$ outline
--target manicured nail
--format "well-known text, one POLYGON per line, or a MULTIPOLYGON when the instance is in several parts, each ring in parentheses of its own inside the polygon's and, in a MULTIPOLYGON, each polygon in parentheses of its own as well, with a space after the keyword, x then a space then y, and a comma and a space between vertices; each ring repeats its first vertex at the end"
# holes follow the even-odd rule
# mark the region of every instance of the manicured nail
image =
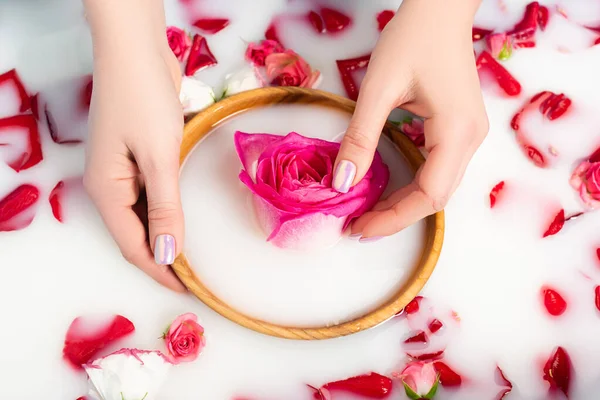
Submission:
POLYGON ((362 237, 362 233, 355 233, 357 234, 352 234, 348 236, 349 239, 354 240, 358 240, 362 237))
POLYGON ((171 235, 166 234, 162 234, 157 236, 155 240, 154 255, 156 264, 161 265, 169 265, 173 263, 175 259, 175 238, 171 235))
POLYGON ((335 190, 341 193, 347 193, 350 189, 350 187, 356 175, 357 168, 355 164, 350 161, 343 160, 338 163, 334 173, 332 185, 335 190))
POLYGON ((365 238, 361 237, 359 240, 360 243, 368 243, 377 241, 383 238, 382 236, 375 236, 373 237, 365 238))

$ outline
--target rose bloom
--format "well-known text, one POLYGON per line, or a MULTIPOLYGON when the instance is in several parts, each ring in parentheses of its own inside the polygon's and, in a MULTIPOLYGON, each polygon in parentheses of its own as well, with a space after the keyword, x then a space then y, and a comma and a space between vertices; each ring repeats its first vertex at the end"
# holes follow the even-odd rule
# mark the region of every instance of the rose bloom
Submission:
POLYGON ((308 63, 300 56, 292 50, 286 50, 285 52, 279 53, 273 53, 266 57, 265 62, 267 77, 271 85, 278 86, 290 86, 310 88, 316 88, 320 82, 321 76, 318 70, 313 71, 308 63))
POLYGON ((363 179, 346 193, 340 193, 332 188, 333 166, 341 144, 302 136, 293 132, 285 136, 266 134, 250 134, 237 131, 234 139, 237 152, 243 166, 239 179, 251 190, 257 218, 269 241, 277 247, 305 250, 332 246, 340 239, 345 229, 353 220, 372 208, 386 188, 389 178, 389 171, 378 152, 374 157, 373 163, 363 179))
POLYGON ((596 162, 584 161, 576 168, 571 177, 570 182, 571 186, 577 191, 587 208, 592 209, 600 208, 600 162, 596 162))
POLYGON ((182 362, 190 362, 195 360, 200 354, 206 343, 203 327, 198 324, 196 315, 192 313, 186 313, 176 318, 167 331, 164 336, 165 343, 168 351, 167 358, 174 364, 178 364, 182 362))
POLYGON ((408 364, 399 376, 404 386, 406 394, 410 399, 433 399, 436 393, 439 383, 439 377, 433 363, 415 361, 408 364))
POLYGON ((421 119, 408 117, 409 118, 404 119, 400 125, 401 130, 417 147, 421 147, 425 145, 424 127, 424 123, 421 119))
POLYGON ((179 61, 183 61, 186 57, 190 48, 192 43, 190 38, 185 31, 179 28, 173 26, 169 26, 166 31, 168 43, 171 49, 176 57, 179 61))
POLYGON ((247 48, 245 55, 246 60, 257 66, 265 66, 265 58, 271 54, 283 52, 285 50, 282 45, 278 42, 273 40, 264 40, 258 43, 250 43, 247 48))

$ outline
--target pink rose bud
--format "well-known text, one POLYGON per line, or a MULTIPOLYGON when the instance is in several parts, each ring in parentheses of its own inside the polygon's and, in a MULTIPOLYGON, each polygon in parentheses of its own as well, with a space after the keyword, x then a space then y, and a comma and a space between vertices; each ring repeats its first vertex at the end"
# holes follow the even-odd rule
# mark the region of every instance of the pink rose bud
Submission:
POLYGON ((577 190, 581 199, 587 208, 591 210, 593 209, 600 208, 600 162, 596 162, 584 161, 576 168, 571 177, 570 182, 571 186, 576 190, 577 190))
POLYGON ((319 85, 321 78, 320 71, 313 71, 308 63, 300 56, 291 50, 286 50, 285 52, 279 53, 273 53, 266 57, 265 64, 268 82, 272 85, 277 86, 290 86, 310 88, 315 88, 319 85))
POLYGON ((234 139, 237 152, 243 166, 239 179, 252 191, 257 218, 269 241, 277 247, 301 250, 308 250, 332 246, 340 239, 345 229, 353 220, 372 208, 386 188, 389 178, 389 170, 383 162, 379 153, 375 154, 373 162, 365 177, 346 193, 340 193, 332 188, 332 180, 334 163, 341 144, 302 136, 293 132, 285 136, 266 134, 250 134, 237 131, 234 139))
POLYGON ((247 48, 245 55, 246 60, 257 66, 265 66, 265 61, 266 57, 272 54, 284 52, 285 50, 282 45, 278 42, 273 40, 264 40, 258 43, 250 43, 247 48))
POLYGON ((433 399, 437 391, 439 383, 439 377, 433 364, 419 361, 415 361, 408 364, 399 376, 404 386, 406 394, 409 398, 414 400, 425 399, 433 399))
POLYGON ((512 42, 511 37, 505 33, 496 33, 488 35, 485 39, 487 46, 490 52, 494 58, 501 60, 505 60, 509 59, 512 53, 512 42))
POLYGON ((122 349, 118 351, 83 365, 88 376, 91 387, 89 395, 89 399, 100 400, 111 400, 134 399, 155 400, 159 390, 172 364, 168 361, 160 351, 147 351, 135 349, 122 349))
POLYGON ((169 26, 166 31, 168 43, 171 49, 178 60, 182 61, 186 58, 192 43, 190 38, 185 31, 179 28, 173 26, 169 26))
POLYGON ((165 333, 164 338, 168 353, 167 356, 172 363, 175 364, 194 361, 200 354, 206 343, 203 327, 197 323, 198 319, 196 315, 192 313, 186 313, 176 318, 170 326, 167 332, 165 333))
POLYGON ((424 123, 421 119, 408 117, 401 122, 400 127, 401 131, 418 147, 422 147, 425 143, 424 128, 424 123))

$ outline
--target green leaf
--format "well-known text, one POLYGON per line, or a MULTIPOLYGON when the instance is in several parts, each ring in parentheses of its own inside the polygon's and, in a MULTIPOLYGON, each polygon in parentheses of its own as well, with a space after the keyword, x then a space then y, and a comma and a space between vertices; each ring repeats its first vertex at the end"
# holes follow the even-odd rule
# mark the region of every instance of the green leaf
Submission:
POLYGON ((141 399, 141 400, 145 400, 148 395, 148 392, 146 392, 146 393, 141 399))
POLYGON ((409 386, 403 381, 403 383, 405 390, 406 394, 409 398, 413 400, 417 400, 421 399, 421 396, 420 396, 409 386))
POLYGON ((423 398, 430 400, 433 399, 437 392, 439 385, 439 373, 436 378, 436 382, 435 383, 432 387, 431 389, 423 398))
POLYGON ((402 123, 412 124, 413 120, 413 117, 407 117, 402 120, 402 123))

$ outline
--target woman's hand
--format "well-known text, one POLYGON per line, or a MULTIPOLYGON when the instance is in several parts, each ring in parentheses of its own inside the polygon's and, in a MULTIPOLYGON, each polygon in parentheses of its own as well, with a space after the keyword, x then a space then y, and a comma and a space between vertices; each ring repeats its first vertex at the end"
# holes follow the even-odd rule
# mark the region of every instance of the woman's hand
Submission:
POLYGON ((361 240, 391 235, 427 216, 443 209, 458 185, 471 158, 487 134, 488 123, 480 89, 473 51, 471 34, 472 22, 480 0, 405 0, 396 15, 385 28, 374 51, 358 98, 356 110, 343 140, 338 158, 334 186, 338 191, 348 191, 351 186, 361 180, 371 164, 384 123, 393 108, 400 107, 425 118, 425 146, 430 154, 412 183, 394 193, 356 221, 352 227, 352 234, 362 234, 361 240))
POLYGON ((178 64, 166 42, 164 22, 161 17, 162 3, 155 0, 130 0, 126 3, 116 0, 87 0, 86 6, 94 40, 94 79, 90 118, 90 134, 86 157, 85 186, 125 258, 162 284, 174 290, 186 291, 169 267, 180 250, 184 239, 184 223, 178 183, 179 173, 179 156, 183 127, 182 109, 178 96, 181 77, 178 64))

